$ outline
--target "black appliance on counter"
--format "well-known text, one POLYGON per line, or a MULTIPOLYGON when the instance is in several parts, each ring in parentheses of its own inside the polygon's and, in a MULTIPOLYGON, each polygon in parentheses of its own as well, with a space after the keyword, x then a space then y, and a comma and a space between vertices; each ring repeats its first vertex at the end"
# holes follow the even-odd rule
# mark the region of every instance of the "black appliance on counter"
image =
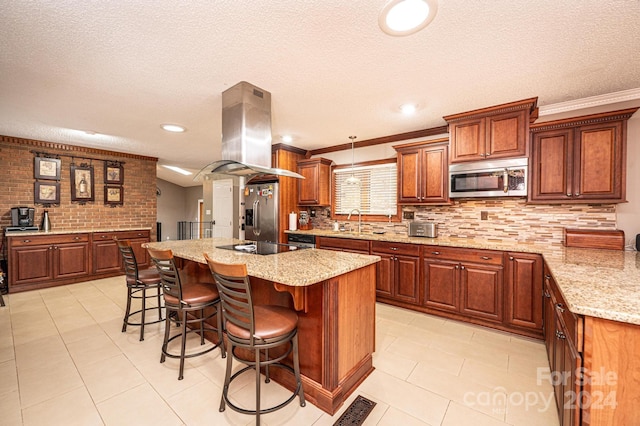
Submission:
POLYGON ((5 231, 38 231, 39 227, 34 225, 35 209, 30 207, 12 207, 11 210, 11 216, 12 226, 6 227, 5 231))
POLYGON ((293 244, 288 244, 276 243, 261 241, 246 241, 241 243, 228 245, 217 246, 218 249, 230 250, 261 255, 267 255, 288 252, 307 248, 309 247, 293 244))

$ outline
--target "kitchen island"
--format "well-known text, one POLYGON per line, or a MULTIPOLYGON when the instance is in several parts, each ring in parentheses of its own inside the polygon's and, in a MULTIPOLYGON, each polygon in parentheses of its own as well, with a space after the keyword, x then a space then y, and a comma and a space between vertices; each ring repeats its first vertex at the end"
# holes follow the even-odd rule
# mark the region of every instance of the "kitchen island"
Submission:
MULTIPOLYGON (((203 252, 216 261, 226 263, 245 263, 251 280, 254 304, 275 304, 294 308, 300 317, 298 322, 300 364, 303 386, 307 400, 329 414, 334 414, 358 385, 373 371, 372 356, 375 345, 375 292, 376 274, 375 265, 380 258, 375 256, 310 249, 299 249, 277 254, 261 255, 221 249, 216 247, 241 243, 240 239, 208 238, 206 239, 149 243, 148 247, 156 249, 171 249, 184 276, 214 283, 211 274, 203 256, 203 252)), ((281 369, 275 369, 270 373, 275 380, 291 390, 295 387, 293 375, 281 369)))

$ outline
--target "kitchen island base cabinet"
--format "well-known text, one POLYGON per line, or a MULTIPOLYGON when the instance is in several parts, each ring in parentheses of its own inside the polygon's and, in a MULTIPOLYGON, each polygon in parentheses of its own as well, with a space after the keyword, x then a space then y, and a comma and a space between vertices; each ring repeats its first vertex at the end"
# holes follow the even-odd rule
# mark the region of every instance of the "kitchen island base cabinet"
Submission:
MULTIPOLYGON (((376 266, 372 264, 321 282, 303 287, 283 285, 251 276, 254 304, 272 304, 285 306, 296 309, 299 319, 298 324, 300 369, 306 400, 332 415, 340 409, 344 402, 356 388, 373 370, 372 356, 375 346, 375 282, 376 266)), ((199 280, 213 283, 209 270, 199 263, 184 259, 179 259, 182 274, 199 280)), ((293 374, 283 369, 271 369, 270 377, 292 391, 296 386, 293 374)))

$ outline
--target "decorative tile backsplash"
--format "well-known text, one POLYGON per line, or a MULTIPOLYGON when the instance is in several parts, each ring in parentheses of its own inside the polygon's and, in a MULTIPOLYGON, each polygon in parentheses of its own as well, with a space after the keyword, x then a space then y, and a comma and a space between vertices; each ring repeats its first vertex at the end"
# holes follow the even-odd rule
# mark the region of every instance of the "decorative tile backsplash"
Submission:
MULTIPOLYGON (((452 206, 403 206, 403 211, 414 211, 414 220, 436 222, 438 226, 438 235, 453 237, 473 238, 490 241, 517 241, 557 245, 562 245, 564 228, 592 229, 616 229, 616 204, 574 204, 550 205, 528 204, 521 198, 502 199, 452 200, 452 206), (487 220, 481 220, 482 212, 486 212, 487 220)), ((408 219, 401 222, 363 222, 363 232, 381 231, 403 235, 407 235, 408 219)), ((330 218, 330 208, 315 211, 317 216, 311 220, 315 229, 332 229, 333 222, 330 218)), ((348 222, 340 221, 340 225, 357 229, 357 216, 348 222)))

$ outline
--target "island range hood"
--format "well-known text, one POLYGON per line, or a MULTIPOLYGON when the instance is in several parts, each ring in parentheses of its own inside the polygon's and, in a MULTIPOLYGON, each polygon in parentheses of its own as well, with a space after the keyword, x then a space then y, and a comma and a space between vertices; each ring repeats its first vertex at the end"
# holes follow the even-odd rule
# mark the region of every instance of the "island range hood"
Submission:
POLYGON ((271 93, 243 81, 226 90, 222 94, 222 145, 221 160, 213 162, 205 167, 196 175, 195 180, 209 174, 221 174, 245 177, 249 179, 262 174, 300 178, 304 177, 292 171, 270 167, 272 155, 271 148, 271 93))

